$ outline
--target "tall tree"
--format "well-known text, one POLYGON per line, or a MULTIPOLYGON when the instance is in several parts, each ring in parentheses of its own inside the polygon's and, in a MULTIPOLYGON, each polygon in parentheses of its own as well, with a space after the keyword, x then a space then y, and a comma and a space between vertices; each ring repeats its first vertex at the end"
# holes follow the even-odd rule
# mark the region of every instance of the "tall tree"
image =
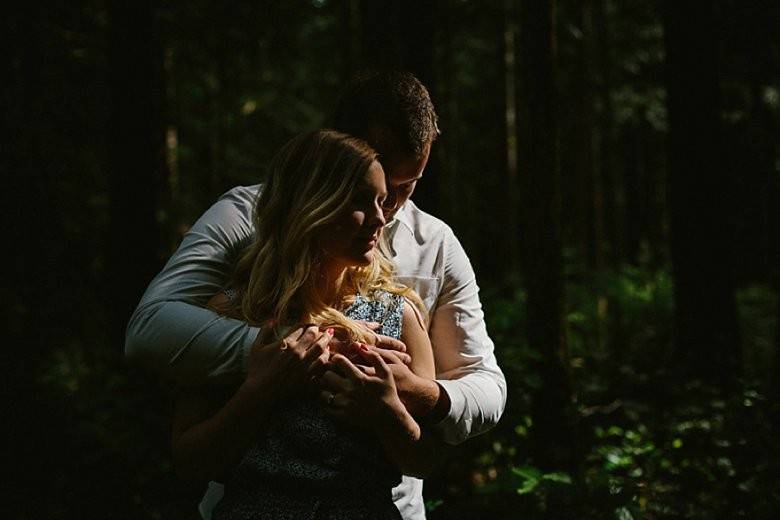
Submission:
POLYGON ((611 94, 613 82, 611 55, 610 27, 605 5, 608 0, 594 0, 592 8, 594 44, 594 67, 598 80, 595 90, 595 95, 598 100, 599 108, 597 119, 597 134, 595 148, 597 177, 601 182, 601 194, 600 203, 603 222, 603 242, 600 247, 608 246, 610 252, 609 261, 614 267, 622 260, 622 218, 618 209, 620 207, 618 194, 622 185, 616 177, 617 170, 614 166, 614 156, 612 148, 614 112, 611 94))
MULTIPOLYGON (((503 221, 507 224, 508 229, 519 229, 519 216, 517 211, 519 194, 518 189, 518 162, 517 81, 516 48, 518 8, 516 0, 504 0, 503 17, 503 30, 500 36, 501 63, 504 75, 504 132, 502 136, 505 147, 505 184, 503 205, 505 209, 502 216, 503 221)), ((511 240, 507 250, 508 256, 503 263, 504 273, 516 274, 520 262, 519 241, 511 240)))
POLYGON ((778 117, 776 105, 773 113, 767 94, 772 85, 777 85, 780 80, 780 65, 778 61, 780 46, 780 36, 776 30, 780 15, 780 6, 775 5, 760 17, 755 4, 734 1, 726 3, 730 13, 735 14, 730 20, 735 37, 731 49, 740 51, 745 60, 749 99, 746 122, 746 128, 742 132, 742 137, 746 144, 743 155, 732 161, 730 165, 734 174, 740 174, 745 192, 740 202, 741 222, 739 229, 739 250, 752 252, 753 262, 745 262, 753 273, 749 281, 768 280, 774 288, 776 297, 775 312, 775 344, 774 363, 769 372, 770 388, 776 395, 780 395, 780 242, 776 239, 780 225, 780 185, 775 164, 778 158, 778 117))
POLYGON ((145 286, 158 269, 161 238, 160 228, 157 218, 159 196, 166 183, 165 143, 163 119, 163 56, 157 30, 156 13, 151 0, 136 2, 117 0, 110 3, 109 70, 111 105, 109 140, 110 194, 109 284, 113 332, 112 339, 120 343, 125 325, 145 286))
POLYGON ((602 195, 600 173, 595 164, 595 82, 594 69, 595 37, 593 33, 593 0, 585 0, 572 5, 573 12, 567 16, 559 14, 561 20, 571 19, 570 29, 560 36, 569 36, 570 42, 561 39, 561 52, 567 48, 572 62, 570 73, 559 75, 569 80, 564 87, 567 93, 558 103, 568 109, 559 113, 561 149, 566 153, 561 154, 561 170, 566 173, 567 181, 562 187, 562 197, 565 202, 563 220, 567 222, 565 241, 578 247, 584 264, 591 268, 601 267, 602 261, 603 234, 602 195))
POLYGON ((564 329, 564 298, 561 235, 560 174, 557 163, 557 129, 555 109, 556 85, 554 77, 555 42, 554 3, 546 0, 527 0, 521 6, 520 74, 518 161, 522 195, 524 274, 528 297, 527 331, 529 341, 540 353, 537 370, 541 378, 541 385, 533 397, 534 453, 539 465, 547 468, 572 466, 574 458, 573 442, 572 397, 567 346, 564 329))
POLYGON ((680 2, 669 0, 662 3, 665 32, 669 128, 669 190, 671 214, 671 248, 675 289, 677 354, 690 374, 718 383, 729 383, 737 375, 740 362, 740 351, 730 248, 728 197, 730 181, 721 156, 718 71, 715 6, 710 2, 680 2))
POLYGON ((643 114, 639 114, 636 121, 627 122, 621 129, 620 149, 622 154, 623 174, 623 182, 625 201, 625 210, 623 216, 624 226, 623 230, 624 260, 635 265, 639 264, 642 240, 646 237, 646 223, 648 211, 648 194, 646 189, 648 184, 648 161, 646 155, 646 148, 649 134, 648 125, 643 114))

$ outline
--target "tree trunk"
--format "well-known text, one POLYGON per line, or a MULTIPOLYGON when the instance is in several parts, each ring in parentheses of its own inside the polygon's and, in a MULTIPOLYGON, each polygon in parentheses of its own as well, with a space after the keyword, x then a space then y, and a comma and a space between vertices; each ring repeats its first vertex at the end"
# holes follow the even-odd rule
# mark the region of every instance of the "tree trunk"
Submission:
POLYGON ((663 3, 665 32, 669 122, 669 190, 671 214, 671 248, 675 286, 676 321, 675 338, 677 355, 688 374, 719 384, 732 383, 740 369, 740 350, 730 249, 731 241, 729 230, 728 197, 730 181, 722 162, 720 132, 715 8, 709 3, 678 2, 670 0, 663 3))
POLYGON ((160 228, 157 218, 159 195, 164 188, 166 180, 164 127, 162 114, 164 94, 163 83, 163 58, 156 28, 156 14, 151 1, 133 2, 117 0, 110 4, 109 75, 112 108, 110 116, 109 147, 110 181, 109 185, 111 230, 108 256, 110 301, 112 301, 112 338, 121 345, 126 324, 145 287, 159 268, 160 228))
POLYGON ((343 83, 348 82, 359 67, 360 62, 361 36, 361 24, 360 17, 361 13, 359 0, 346 0, 339 3, 338 12, 341 25, 344 29, 340 34, 341 47, 345 57, 343 61, 344 65, 341 74, 343 83))
POLYGON ((542 384, 533 397, 533 422, 534 458, 542 468, 570 468, 575 466, 572 403, 568 353, 564 330, 564 294, 561 243, 560 173, 557 164, 557 130, 555 110, 556 86, 554 76, 555 39, 553 1, 530 0, 522 3, 521 26, 520 118, 518 148, 524 218, 523 249, 525 277, 528 295, 528 341, 541 353, 536 372, 541 376, 542 384))
MULTIPOLYGON (((505 0, 503 13, 503 32, 500 45, 502 66, 504 73, 504 96, 505 100, 503 141, 505 145, 505 189, 502 194, 504 211, 502 218, 508 230, 519 230, 519 225, 518 161, 517 82, 516 45, 518 8, 515 0, 505 0)), ((515 276, 519 272, 520 260, 519 240, 510 240, 508 246, 508 258, 504 259, 504 272, 515 276)))
POLYGON ((613 79, 610 52, 611 45, 608 20, 606 10, 606 0, 595 0, 593 4, 593 28, 596 48, 594 64, 599 78, 597 93, 601 108, 598 114, 597 133, 597 174, 602 183, 602 196, 600 200, 602 207, 604 239, 609 251, 609 261, 614 268, 623 261, 623 235, 622 184, 619 180, 612 153, 614 136, 614 115, 611 93, 613 79))
MULTIPOLYGON (((435 107, 439 118, 439 126, 442 132, 433 148, 432 153, 441 169, 447 175, 440 175, 434 187, 437 204, 438 216, 455 229, 463 229, 464 212, 458 210, 467 205, 473 205, 471 192, 464 194, 460 181, 453 182, 453 179, 459 179, 461 159, 459 144, 462 137, 459 132, 459 106, 457 96, 458 84, 456 67, 452 41, 455 17, 450 9, 443 9, 437 23, 440 36, 436 65, 437 103, 435 107)), ((467 241, 471 237, 466 237, 459 233, 460 241, 467 241)), ((428 183, 426 178, 422 184, 428 183)))
MULTIPOLYGON (((760 25, 755 22, 755 6, 746 3, 740 5, 731 23, 738 25, 742 40, 746 42, 749 58, 747 70, 750 94, 750 108, 746 136, 748 157, 733 165, 735 174, 744 172, 745 165, 755 172, 743 210, 750 215, 750 222, 745 222, 739 234, 747 235, 753 244, 747 249, 755 252, 755 278, 768 281, 775 294, 775 345, 773 362, 765 365, 769 367, 768 387, 775 398, 780 396, 780 243, 777 239, 780 234, 780 184, 775 165, 778 158, 777 149, 778 144, 777 119, 764 95, 768 88, 779 83, 776 53, 772 51, 780 46, 780 40, 771 16, 760 25), (748 225, 754 232, 742 232, 748 225)), ((765 363, 767 359, 759 359, 758 363, 765 363)), ((743 235, 741 244, 745 244, 746 239, 743 235)))
POLYGON ((581 36, 576 61, 573 72, 572 97, 572 121, 570 121, 572 145, 572 161, 567 172, 576 181, 572 183, 576 222, 572 223, 577 231, 576 238, 586 265, 591 269, 600 268, 602 263, 601 249, 602 245, 601 182, 594 164, 594 129, 595 125, 593 75, 592 65, 594 56, 592 21, 592 1, 577 2, 575 9, 575 23, 580 30, 581 36))
POLYGON ((623 126, 621 134, 621 148, 623 155, 623 182, 625 202, 623 219, 624 225, 624 260, 634 265, 638 265, 640 258, 640 247, 642 242, 644 229, 644 221, 647 210, 646 205, 646 193, 644 189, 647 183, 645 148, 646 144, 643 120, 628 122, 623 126))
POLYGON ((39 376, 41 363, 50 350, 63 347, 62 322, 68 319, 69 310, 53 298, 61 284, 59 262, 65 260, 59 254, 62 227, 54 191, 61 180, 56 141, 52 142, 57 133, 50 128, 46 90, 52 87, 46 72, 50 60, 52 24, 45 6, 31 3, 13 5, 5 9, 0 25, 7 57, 0 66, 6 88, 0 89, 0 102, 3 109, 3 152, 0 156, 0 173, 4 178, 3 201, 6 245, 4 252, 7 267, 3 284, 4 293, 2 326, 7 347, 2 349, 0 361, 5 369, 0 397, 4 405, 4 415, 9 418, 4 427, 5 439, 4 466, 14 476, 8 503, 3 508, 10 517, 36 516, 40 507, 38 490, 47 484, 41 460, 41 424, 48 424, 46 410, 42 405, 39 376))

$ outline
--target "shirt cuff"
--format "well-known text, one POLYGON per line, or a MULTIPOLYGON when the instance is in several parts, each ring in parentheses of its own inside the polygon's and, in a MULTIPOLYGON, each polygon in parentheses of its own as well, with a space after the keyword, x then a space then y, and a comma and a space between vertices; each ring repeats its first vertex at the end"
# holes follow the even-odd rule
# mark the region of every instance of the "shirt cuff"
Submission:
POLYGON ((448 414, 439 422, 433 427, 440 435, 445 442, 452 445, 456 445, 462 443, 469 435, 472 421, 468 413, 466 399, 456 380, 436 380, 442 390, 446 392, 450 399, 450 408, 448 414))

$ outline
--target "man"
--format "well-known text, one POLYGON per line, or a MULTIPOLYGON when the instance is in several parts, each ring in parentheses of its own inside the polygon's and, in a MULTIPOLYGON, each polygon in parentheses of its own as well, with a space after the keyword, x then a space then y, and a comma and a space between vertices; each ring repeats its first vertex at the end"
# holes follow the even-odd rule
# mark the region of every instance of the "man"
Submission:
MULTIPOLYGON (((506 398, 506 382, 493 354, 493 344, 487 334, 473 270, 462 247, 447 224, 421 211, 409 199, 427 164, 431 146, 438 133, 436 113, 426 89, 412 74, 400 72, 370 72, 357 77, 344 90, 337 106, 333 128, 363 138, 379 152, 387 183, 385 238, 397 268, 397 280, 415 289, 430 312, 430 333, 438 377, 434 382, 415 376, 401 361, 391 364, 399 392, 408 409, 432 435, 436 435, 449 444, 457 444, 494 426, 503 412, 506 398)), ((259 186, 235 188, 227 193, 196 222, 162 272, 151 283, 127 326, 126 355, 132 360, 146 363, 180 382, 191 385, 240 377, 247 355, 259 338, 258 330, 239 321, 228 319, 203 308, 209 298, 224 288, 238 253, 252 236, 251 211, 259 186)), ((392 497, 405 519, 425 519, 421 480, 405 476, 392 497)), ((384 346, 396 348, 388 340, 384 346)))

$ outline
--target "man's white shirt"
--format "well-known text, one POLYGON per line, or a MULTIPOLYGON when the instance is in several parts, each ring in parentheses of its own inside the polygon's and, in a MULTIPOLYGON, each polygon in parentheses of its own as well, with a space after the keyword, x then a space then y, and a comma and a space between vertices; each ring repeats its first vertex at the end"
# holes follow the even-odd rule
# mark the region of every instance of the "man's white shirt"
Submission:
MULTIPOLYGON (((203 307, 212 296, 224 288, 239 252, 253 238, 252 211, 260 185, 235 188, 226 193, 195 223, 165 267, 150 284, 129 322, 126 339, 126 354, 131 359, 148 365, 184 384, 203 383, 236 376, 243 371, 248 353, 259 330, 239 321, 219 316, 203 307)), ((507 395, 505 379, 496 361, 493 344, 487 333, 473 269, 464 250, 450 228, 442 221, 418 209, 408 200, 384 229, 384 238, 396 266, 396 280, 416 290, 428 309, 430 318, 429 333, 433 348, 437 381, 450 397, 451 405, 448 414, 435 428, 446 443, 457 444, 494 426, 503 412, 507 395)), ((393 490, 393 498, 404 519, 425 519, 421 480, 404 476, 402 483, 393 490)), ((205 519, 221 495, 221 487, 212 483, 200 507, 205 519)))

